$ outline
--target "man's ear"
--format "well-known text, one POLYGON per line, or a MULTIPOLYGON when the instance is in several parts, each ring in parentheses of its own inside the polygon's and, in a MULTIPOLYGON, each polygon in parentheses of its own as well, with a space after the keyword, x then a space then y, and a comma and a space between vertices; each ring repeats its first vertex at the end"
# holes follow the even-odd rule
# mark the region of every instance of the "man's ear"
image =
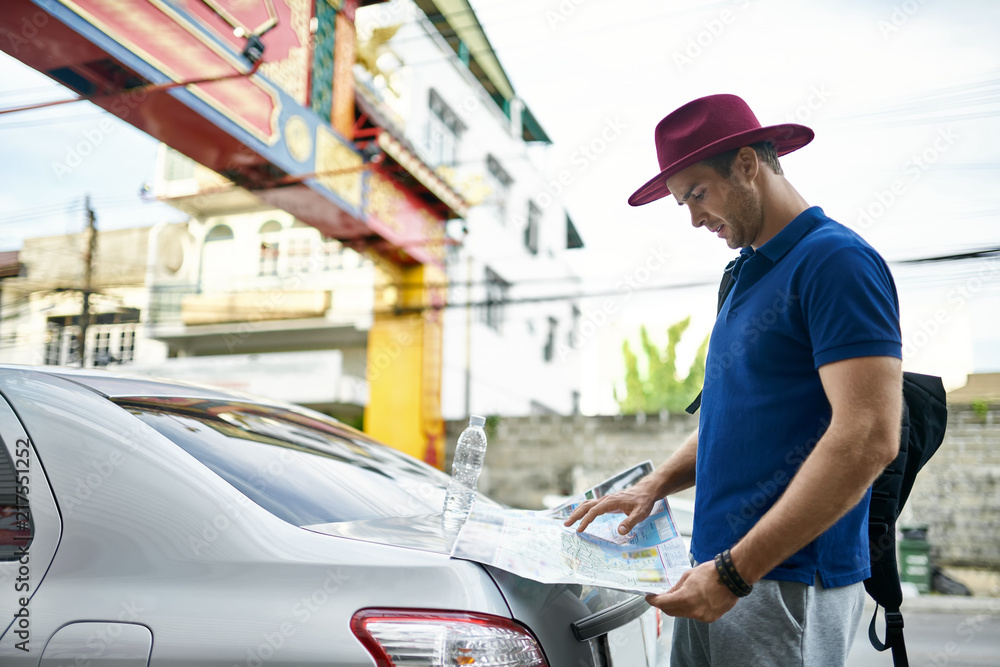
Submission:
POLYGON ((760 160, 755 150, 748 146, 744 146, 738 151, 733 167, 733 173, 738 174, 740 179, 748 183, 753 181, 756 177, 760 168, 760 160))

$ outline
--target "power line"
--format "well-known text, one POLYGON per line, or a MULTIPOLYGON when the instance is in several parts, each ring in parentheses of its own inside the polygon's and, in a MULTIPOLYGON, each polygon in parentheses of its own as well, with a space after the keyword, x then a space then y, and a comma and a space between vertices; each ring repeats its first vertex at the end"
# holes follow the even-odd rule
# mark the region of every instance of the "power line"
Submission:
POLYGON ((68 124, 93 120, 114 115, 106 112, 98 114, 79 114, 55 116, 43 119, 5 123, 0 123, 0 131, 14 129, 21 129, 29 127, 34 127, 57 124, 68 124))
MULTIPOLYGON (((56 204, 49 204, 13 212, 11 215, 0 217, 0 227, 11 225, 17 225, 42 219, 74 215, 83 211, 83 201, 75 198, 62 203, 56 204)), ((95 198, 95 206, 102 209, 121 210, 133 209, 138 210, 149 204, 163 202, 158 202, 116 195, 110 199, 95 198)))

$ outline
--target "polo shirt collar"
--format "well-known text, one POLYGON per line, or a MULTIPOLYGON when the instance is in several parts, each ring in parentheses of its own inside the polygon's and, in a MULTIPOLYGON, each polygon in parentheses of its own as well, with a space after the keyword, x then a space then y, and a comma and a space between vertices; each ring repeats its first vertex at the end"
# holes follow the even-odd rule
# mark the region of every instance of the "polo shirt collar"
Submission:
POLYGON ((794 218, 790 223, 771 239, 757 249, 757 253, 762 255, 773 263, 777 263, 790 249, 826 216, 822 209, 818 206, 814 206, 807 209, 794 218))

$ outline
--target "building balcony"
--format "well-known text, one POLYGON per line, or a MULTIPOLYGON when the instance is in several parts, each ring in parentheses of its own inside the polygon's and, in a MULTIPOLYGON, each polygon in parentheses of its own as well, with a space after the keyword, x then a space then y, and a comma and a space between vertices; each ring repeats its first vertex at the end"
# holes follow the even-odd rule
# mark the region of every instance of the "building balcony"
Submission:
POLYGON ((183 297, 180 310, 181 322, 188 326, 254 321, 254 322, 323 317, 331 305, 331 296, 329 291, 274 291, 270 292, 240 292, 217 294, 191 294, 183 297))
POLYGON ((162 143, 158 151, 156 176, 153 192, 154 197, 194 217, 205 217, 272 208, 253 193, 236 185, 231 181, 212 170, 207 168, 162 143))

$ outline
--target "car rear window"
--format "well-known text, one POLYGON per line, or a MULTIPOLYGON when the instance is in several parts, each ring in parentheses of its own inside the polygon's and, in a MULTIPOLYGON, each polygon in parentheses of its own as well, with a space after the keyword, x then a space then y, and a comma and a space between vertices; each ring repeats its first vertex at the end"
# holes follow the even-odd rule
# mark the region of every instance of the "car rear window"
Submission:
POLYGON ((425 515, 440 512, 448 477, 436 469, 388 447, 366 440, 358 433, 334 421, 313 414, 254 404, 197 399, 145 398, 114 399, 120 405, 201 462, 257 504, 283 520, 298 526, 389 517, 425 515))

